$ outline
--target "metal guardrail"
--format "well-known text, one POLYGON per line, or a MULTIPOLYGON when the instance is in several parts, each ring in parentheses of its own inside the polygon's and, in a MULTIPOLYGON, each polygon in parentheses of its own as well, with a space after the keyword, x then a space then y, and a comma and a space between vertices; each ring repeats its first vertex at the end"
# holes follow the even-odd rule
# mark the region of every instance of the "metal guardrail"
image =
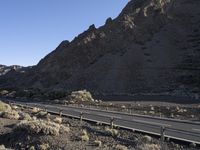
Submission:
POLYGON ((74 115, 65 113, 64 112, 63 110, 57 107, 55 107, 53 108, 58 110, 56 111, 48 110, 46 107, 42 106, 35 105, 33 106, 28 106, 28 104, 22 104, 13 103, 19 106, 30 108, 38 107, 47 111, 50 113, 56 114, 62 116, 72 117, 73 118, 80 119, 80 121, 84 120, 87 121, 91 121, 96 123, 101 122, 101 123, 106 125, 110 125, 111 127, 116 126, 127 129, 129 129, 137 131, 154 135, 161 136, 161 142, 164 142, 165 138, 166 137, 179 140, 193 143, 198 144, 200 144, 200 142, 198 141, 194 141, 186 139, 183 138, 185 137, 176 137, 165 134, 168 132, 174 132, 181 133, 185 135, 188 135, 198 137, 196 138, 200 139, 200 134, 198 135, 197 133, 193 132, 191 132, 179 129, 174 129, 167 126, 163 126, 149 123, 145 123, 141 121, 131 120, 127 120, 119 118, 111 117, 103 115, 97 114, 91 114, 83 111, 79 112, 79 111, 70 110, 71 112, 75 112, 79 114, 78 115, 74 115), (130 127, 123 126, 119 124, 116 124, 116 121, 120 121, 129 122, 132 124, 136 123, 142 125, 140 126, 145 126, 156 129, 159 131, 160 129, 160 132, 155 132, 147 131, 138 128, 130 127), (110 121, 102 121, 94 119, 87 118, 85 115, 102 116, 100 117, 108 118, 106 119, 110 121))
MULTIPOLYGON (((132 114, 125 112, 120 112, 108 110, 102 110, 94 108, 79 107, 71 106, 66 106, 70 108, 75 108, 88 110, 92 110, 102 112, 108 112, 116 114, 121 114, 123 115, 134 116, 147 118, 151 118, 161 120, 171 121, 176 122, 187 123, 200 125, 200 122, 196 121, 183 120, 179 119, 165 118, 161 117, 163 118, 160 117, 152 116, 137 114, 132 114)), ((60 106, 63 107, 65 106, 60 106)))

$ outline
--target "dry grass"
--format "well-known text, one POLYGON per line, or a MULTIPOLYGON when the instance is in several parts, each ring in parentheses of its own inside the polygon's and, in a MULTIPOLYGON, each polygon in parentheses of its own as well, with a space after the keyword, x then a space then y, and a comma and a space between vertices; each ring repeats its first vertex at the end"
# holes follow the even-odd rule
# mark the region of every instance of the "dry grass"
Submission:
POLYGON ((81 137, 81 141, 88 142, 89 141, 89 137, 87 132, 88 131, 84 130, 83 129, 81 137))
POLYGON ((40 133, 46 135, 55 135, 55 136, 65 132, 68 133, 70 130, 70 128, 66 126, 58 124, 53 122, 42 120, 37 120, 37 118, 30 120, 24 120, 17 124, 15 128, 15 130, 25 130, 29 133, 35 134, 39 134, 40 133))
POLYGON ((20 117, 21 120, 25 120, 29 121, 33 120, 29 114, 27 113, 22 113, 21 112, 20 117))
POLYGON ((38 113, 40 110, 39 108, 35 107, 34 107, 31 112, 34 114, 38 113))
POLYGON ((106 133, 115 137, 116 136, 118 136, 118 130, 109 128, 110 127, 106 127, 105 129, 106 133))
POLYGON ((128 150, 128 148, 126 146, 122 145, 116 145, 114 149, 117 150, 128 150))
POLYGON ((70 101, 81 102, 94 102, 94 98, 93 100, 91 93, 85 90, 80 90, 82 91, 76 91, 72 92, 70 96, 69 95, 70 101))
POLYGON ((42 143, 44 144, 39 145, 39 150, 46 150, 50 148, 49 144, 47 143, 48 144, 42 143))
POLYGON ((149 143, 152 142, 152 137, 146 135, 144 136, 143 136, 141 140, 145 143, 149 143))
POLYGON ((24 120, 22 121, 16 125, 15 129, 18 130, 25 130, 30 133, 35 134, 41 133, 45 135, 59 135, 60 127, 60 125, 52 122, 48 122, 43 120, 38 120, 30 121, 24 120))
POLYGON ((60 117, 56 117, 53 121, 56 123, 61 124, 62 122, 62 118, 60 117))
POLYGON ((102 142, 99 140, 95 140, 94 143, 95 146, 101 147, 102 146, 102 142))
POLYGON ((161 150, 161 146, 156 144, 145 144, 141 146, 140 149, 143 150, 161 150))
POLYGON ((2 116, 3 118, 12 119, 18 120, 20 117, 17 111, 13 110, 9 111, 6 111, 2 113, 2 116))

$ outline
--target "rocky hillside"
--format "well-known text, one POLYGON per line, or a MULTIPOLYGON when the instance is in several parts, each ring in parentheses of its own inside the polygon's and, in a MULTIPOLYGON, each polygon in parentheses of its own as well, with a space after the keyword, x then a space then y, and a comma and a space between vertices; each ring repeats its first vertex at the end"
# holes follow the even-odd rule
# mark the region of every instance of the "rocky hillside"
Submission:
MULTIPOLYGON (((95 93, 120 95, 121 94, 150 93, 160 93, 182 95, 184 92, 189 93, 200 92, 200 8, 200 0, 131 0, 116 19, 107 18, 105 25, 97 29, 94 25, 91 25, 88 30, 82 33, 71 42, 63 41, 55 50, 40 61, 38 65, 29 72, 19 76, 19 80, 16 81, 17 85, 23 87, 27 87, 53 89, 63 89, 70 90, 87 89, 95 93)), ((2 86, 9 86, 10 84, 0 81, 2 86)))
POLYGON ((22 72, 26 72, 25 71, 24 67, 19 66, 15 65, 11 66, 0 65, 0 76, 5 75, 10 72, 14 71, 24 73, 22 72))

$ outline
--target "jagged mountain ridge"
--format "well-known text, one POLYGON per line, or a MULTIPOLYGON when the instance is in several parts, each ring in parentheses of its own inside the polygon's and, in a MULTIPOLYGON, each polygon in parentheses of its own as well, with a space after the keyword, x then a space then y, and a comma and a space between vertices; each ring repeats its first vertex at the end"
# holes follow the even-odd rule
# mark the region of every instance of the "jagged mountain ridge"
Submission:
POLYGON ((0 65, 0 76, 6 75, 8 73, 12 71, 21 72, 21 73, 25 72, 24 67, 16 65, 8 66, 4 65, 0 65))
MULTIPOLYGON (((200 63, 200 33, 199 29, 200 25, 200 1, 196 0, 131 0, 116 19, 107 19, 106 24, 97 30, 94 25, 90 26, 88 30, 76 37, 72 42, 64 41, 51 53, 41 60, 38 65, 32 68, 28 73, 21 75, 14 75, 18 76, 17 85, 21 87, 28 87, 46 89, 64 89, 68 90, 87 89, 95 93, 119 94, 150 93, 160 93, 167 92, 172 93, 175 91, 191 89, 190 91, 199 92, 200 84, 200 73, 199 69, 200 63)), ((3 85, 9 86, 10 82, 3 85)))

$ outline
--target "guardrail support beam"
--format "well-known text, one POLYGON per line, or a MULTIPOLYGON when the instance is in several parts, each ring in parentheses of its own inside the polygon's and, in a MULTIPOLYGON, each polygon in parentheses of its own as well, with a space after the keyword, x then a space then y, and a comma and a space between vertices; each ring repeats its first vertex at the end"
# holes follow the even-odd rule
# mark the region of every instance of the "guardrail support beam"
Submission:
POLYGON ((161 149, 164 150, 165 150, 164 142, 165 140, 165 127, 163 125, 161 128, 161 149))
POLYGON ((59 116, 62 117, 62 110, 59 110, 59 116))
POLYGON ((82 124, 83 116, 83 112, 81 112, 80 115, 80 121, 82 124))

